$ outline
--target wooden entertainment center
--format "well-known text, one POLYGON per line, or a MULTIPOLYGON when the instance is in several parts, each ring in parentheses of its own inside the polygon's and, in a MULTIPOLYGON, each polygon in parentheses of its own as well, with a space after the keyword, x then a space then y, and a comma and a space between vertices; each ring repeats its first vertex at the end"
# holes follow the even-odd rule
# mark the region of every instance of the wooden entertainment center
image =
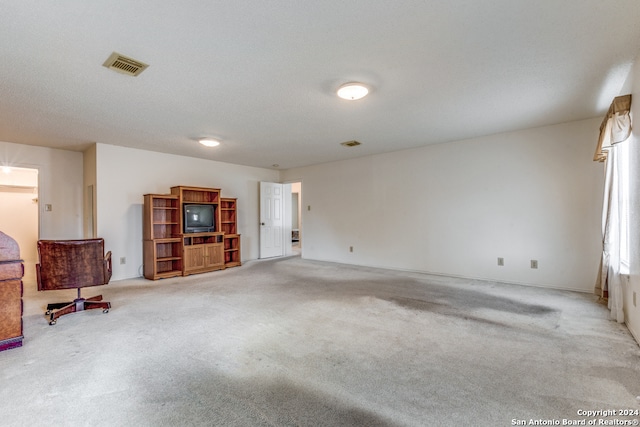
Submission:
MULTIPOLYGON (((237 198, 220 198, 220 189, 198 187, 176 186, 171 188, 171 194, 144 194, 143 244, 144 264, 144 277, 151 280, 213 271, 241 265, 240 236, 237 229, 237 198), (208 224, 190 224, 185 215, 190 206, 201 210, 208 224)), ((193 215, 197 220, 199 215, 193 215)))

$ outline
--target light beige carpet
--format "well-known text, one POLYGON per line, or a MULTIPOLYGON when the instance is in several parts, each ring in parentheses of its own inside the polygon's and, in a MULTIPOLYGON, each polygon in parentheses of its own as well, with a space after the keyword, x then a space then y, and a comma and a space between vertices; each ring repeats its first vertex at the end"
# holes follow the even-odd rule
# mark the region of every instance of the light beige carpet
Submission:
POLYGON ((207 274, 157 281, 127 280, 84 291, 85 297, 100 293, 113 304, 111 312, 91 311, 61 317, 56 326, 49 326, 43 314, 46 303, 73 298, 74 292, 37 293, 31 284, 25 292, 25 346, 0 353, 0 426, 62 425, 67 426, 387 426, 507 426, 521 420, 597 419, 579 415, 578 410, 640 408, 640 349, 624 326, 608 320, 607 310, 592 295, 512 285, 399 272, 285 258, 250 262, 241 267, 207 274))

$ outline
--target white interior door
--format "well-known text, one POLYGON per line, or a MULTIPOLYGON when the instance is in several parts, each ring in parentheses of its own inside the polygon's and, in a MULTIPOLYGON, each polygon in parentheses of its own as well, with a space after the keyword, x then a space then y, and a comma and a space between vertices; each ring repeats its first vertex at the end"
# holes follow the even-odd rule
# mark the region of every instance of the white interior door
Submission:
POLYGON ((279 183, 264 182, 260 182, 260 258, 266 258, 284 256, 284 246, 283 242, 284 232, 284 185, 279 183))

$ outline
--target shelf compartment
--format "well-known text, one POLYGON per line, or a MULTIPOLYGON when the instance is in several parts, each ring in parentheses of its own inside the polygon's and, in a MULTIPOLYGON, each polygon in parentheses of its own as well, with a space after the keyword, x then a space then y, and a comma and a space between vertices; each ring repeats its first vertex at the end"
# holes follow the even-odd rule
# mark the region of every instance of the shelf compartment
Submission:
POLYGON ((182 259, 176 259, 172 260, 158 260, 156 263, 156 271, 155 278, 164 278, 178 276, 182 276, 182 259))
POLYGON ((239 234, 224 235, 224 251, 225 267, 228 268, 242 265, 241 264, 241 239, 239 234))
POLYGON ((238 250, 239 248, 239 239, 238 235, 230 236, 225 235, 224 243, 225 245, 225 250, 238 250))
POLYGON ((183 268, 182 247, 182 242, 180 238, 164 238, 162 239, 145 240, 143 243, 144 257, 144 277, 153 280, 182 275, 183 268))
POLYGON ((181 259, 182 255, 182 246, 179 241, 169 241, 165 242, 156 240, 155 242, 156 248, 156 259, 159 260, 177 259, 181 259))
POLYGON ((220 189, 207 188, 195 187, 178 186, 174 187, 171 187, 171 194, 178 195, 182 203, 207 203, 218 204, 220 200, 220 189))
POLYGON ((197 245, 201 244, 222 243, 224 234, 221 232, 216 232, 214 233, 197 233, 187 234, 183 235, 183 242, 185 246, 197 245))
POLYGON ((236 208, 236 199, 226 198, 222 198, 221 201, 221 209, 226 210, 235 210, 236 208))

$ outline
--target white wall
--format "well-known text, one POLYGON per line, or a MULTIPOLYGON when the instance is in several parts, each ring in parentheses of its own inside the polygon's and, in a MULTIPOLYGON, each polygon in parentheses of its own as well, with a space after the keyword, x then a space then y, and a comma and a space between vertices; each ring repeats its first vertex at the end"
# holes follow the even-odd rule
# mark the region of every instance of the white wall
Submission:
POLYGON ((67 239, 82 238, 82 179, 83 169, 81 152, 54 149, 4 142, 0 142, 0 164, 5 165, 39 169, 39 204, 40 226, 39 235, 41 239, 55 239, 62 238, 67 239), (52 211, 43 211, 46 204, 52 205, 52 211))
POLYGON ((149 193, 170 194, 170 187, 181 185, 220 188, 223 197, 236 197, 238 205, 238 231, 242 234, 241 247, 243 260, 259 258, 259 181, 279 182, 279 171, 236 165, 213 161, 126 148, 97 143, 96 150, 97 234, 105 239, 106 249, 112 251, 113 261, 113 280, 142 276, 142 227, 143 195, 149 193), (126 256, 126 264, 120 266, 119 259, 126 256))
MULTIPOLYGON (((631 259, 629 284, 624 289, 624 309, 626 325, 640 344, 640 59, 637 59, 630 74, 629 85, 632 96, 632 104, 631 113, 634 120, 631 143, 631 158, 630 171, 631 175, 630 202, 630 243, 631 259), (636 305, 633 304, 634 292, 636 296, 636 305)), ((629 93, 629 90, 623 90, 623 94, 629 93)))
POLYGON ((592 119, 385 154, 283 171, 283 181, 304 181, 302 216, 305 258, 494 280, 592 292, 601 249, 600 222, 603 165, 591 161, 601 119, 592 119), (531 259, 538 260, 539 269, 530 269, 531 259), (505 266, 497 266, 497 257, 504 257, 505 266))
POLYGON ((4 165, 38 169, 39 173, 39 195, 40 239, 73 238, 82 238, 82 176, 83 172, 82 153, 78 152, 10 143, 0 141, 0 165, 4 165), (52 207, 51 211, 45 212, 43 207, 49 203, 52 207))
POLYGON ((82 238, 82 153, 70 151, 31 146, 0 141, 0 166, 10 166, 37 169, 39 178, 38 191, 38 205, 33 212, 32 195, 19 194, 5 195, 0 202, 6 210, 7 206, 20 202, 25 210, 17 217, 1 216, 0 221, 0 230, 9 235, 16 234, 19 239, 21 255, 25 262, 25 287, 35 286, 35 264, 37 257, 36 243, 38 239, 71 239, 82 238), (53 206, 51 211, 44 211, 45 204, 53 206), (21 200, 9 200, 9 199, 22 196, 21 200), (34 220, 33 215, 40 220, 38 230, 38 219, 34 220))

